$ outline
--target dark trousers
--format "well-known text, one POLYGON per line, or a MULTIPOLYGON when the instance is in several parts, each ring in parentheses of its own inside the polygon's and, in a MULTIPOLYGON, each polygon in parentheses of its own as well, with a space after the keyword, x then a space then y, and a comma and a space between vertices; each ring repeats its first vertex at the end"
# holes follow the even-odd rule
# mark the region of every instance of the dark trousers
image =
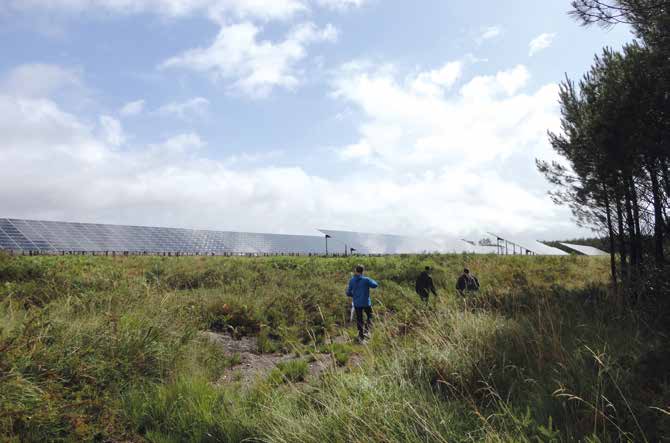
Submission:
POLYGON ((359 337, 364 337, 364 332, 368 331, 371 326, 372 322, 372 310, 371 305, 367 307, 355 307, 355 311, 358 331, 359 331, 359 337), (366 314, 366 320, 365 325, 363 322, 363 310, 366 314))

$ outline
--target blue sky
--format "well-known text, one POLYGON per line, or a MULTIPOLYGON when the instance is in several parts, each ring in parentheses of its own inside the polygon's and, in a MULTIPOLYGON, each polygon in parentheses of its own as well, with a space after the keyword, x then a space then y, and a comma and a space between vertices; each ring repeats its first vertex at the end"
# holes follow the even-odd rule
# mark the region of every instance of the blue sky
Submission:
POLYGON ((618 47, 632 38, 627 29, 582 28, 567 16, 568 0, 529 1, 239 0, 5 0, 0 6, 0 127, 6 141, 0 147, 0 200, 3 216, 287 233, 314 233, 314 227, 409 234, 447 234, 471 236, 494 230, 522 233, 539 238, 564 238, 587 233, 574 225, 568 210, 554 206, 546 194, 548 186, 535 170, 534 158, 552 158, 545 131, 558 129, 557 85, 566 74, 575 79, 589 67, 594 54, 606 45, 618 47))

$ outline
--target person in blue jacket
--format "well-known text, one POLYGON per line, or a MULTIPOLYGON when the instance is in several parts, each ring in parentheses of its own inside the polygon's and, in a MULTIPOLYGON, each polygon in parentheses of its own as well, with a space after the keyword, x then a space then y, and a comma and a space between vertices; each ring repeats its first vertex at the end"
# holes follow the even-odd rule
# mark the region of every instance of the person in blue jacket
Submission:
POLYGON ((354 306, 359 334, 358 336, 359 340, 365 340, 365 334, 369 331, 372 322, 372 305, 370 297, 370 288, 377 288, 379 283, 368 277, 364 276, 364 267, 358 264, 355 269, 355 274, 350 280, 346 292, 346 296, 352 297, 354 306), (363 323, 363 310, 366 314, 366 324, 363 323))

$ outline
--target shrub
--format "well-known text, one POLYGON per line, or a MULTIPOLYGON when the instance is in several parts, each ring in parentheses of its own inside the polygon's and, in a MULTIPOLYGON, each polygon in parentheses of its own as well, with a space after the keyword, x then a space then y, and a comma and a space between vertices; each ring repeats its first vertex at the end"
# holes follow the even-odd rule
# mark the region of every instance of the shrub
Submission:
POLYGON ((249 304, 243 304, 239 301, 229 297, 225 303, 220 300, 212 300, 206 307, 206 320, 211 330, 220 332, 224 331, 233 333, 236 337, 255 334, 260 330, 261 322, 253 306, 249 304))
POLYGON ((13 257, 0 252, 0 282, 23 282, 39 280, 45 276, 49 269, 48 264, 42 261, 30 259, 25 257, 13 257))
POLYGON ((261 330, 257 337, 257 348, 258 352, 263 353, 274 353, 279 352, 282 348, 281 343, 277 341, 278 336, 271 333, 268 327, 266 327, 261 329, 261 330))

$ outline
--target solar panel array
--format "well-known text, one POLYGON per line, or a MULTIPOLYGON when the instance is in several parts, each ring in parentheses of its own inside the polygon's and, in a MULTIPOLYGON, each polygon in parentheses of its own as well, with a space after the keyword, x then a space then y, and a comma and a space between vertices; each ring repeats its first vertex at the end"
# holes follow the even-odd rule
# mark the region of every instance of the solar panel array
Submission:
POLYGON ((566 247, 583 255, 590 256, 600 256, 609 255, 608 253, 597 248, 589 246, 580 245, 565 243, 559 243, 566 247))
POLYGON ((430 239, 417 237, 383 234, 362 233, 346 231, 326 230, 319 231, 328 236, 339 245, 345 245, 345 248, 354 248, 356 253, 380 255, 385 254, 448 253, 491 253, 485 248, 479 247, 459 239, 444 237, 439 237, 430 239))
POLYGON ((315 236, 249 233, 134 226, 11 219, 0 219, 0 249, 23 252, 55 253, 62 252, 104 252, 210 254, 218 255, 242 253, 257 254, 321 254, 325 252, 324 238, 315 236))
POLYGON ((498 244, 500 247, 500 254, 523 254, 530 253, 534 255, 554 255, 559 256, 570 255, 559 249, 548 246, 536 240, 507 234, 501 234, 491 233, 489 234, 498 239, 498 244))
MULTIPOLYGON (((152 254, 161 253, 214 255, 245 254, 306 254, 318 255, 326 253, 343 255, 352 252, 368 255, 434 253, 466 253, 485 254, 496 253, 505 254, 512 253, 546 255, 568 255, 563 251, 543 244, 537 241, 506 235, 490 234, 498 239, 498 247, 479 246, 457 238, 443 237, 427 238, 330 230, 320 230, 326 238, 319 236, 269 234, 119 225, 46 221, 0 218, 0 250, 43 253, 60 253, 67 252, 152 254)), ((563 244, 586 255, 600 255, 607 254, 595 248, 563 244)))

